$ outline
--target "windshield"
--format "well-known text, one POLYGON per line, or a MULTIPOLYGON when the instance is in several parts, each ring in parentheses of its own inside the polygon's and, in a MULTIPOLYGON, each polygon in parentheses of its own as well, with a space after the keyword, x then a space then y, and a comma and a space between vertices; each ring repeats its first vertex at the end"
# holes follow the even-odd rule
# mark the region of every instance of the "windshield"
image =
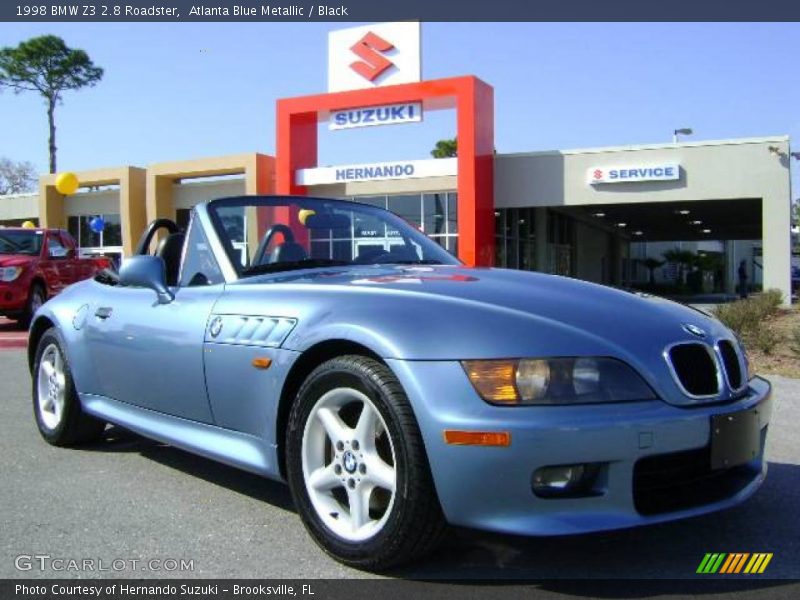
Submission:
POLYGON ((23 230, 6 230, 0 229, 0 254, 5 255, 28 255, 35 256, 39 254, 41 248, 43 236, 42 232, 31 230, 27 231, 23 230))
POLYGON ((390 212, 371 206, 349 201, 296 197, 253 197, 223 198, 209 203, 208 210, 217 233, 239 274, 244 277, 265 273, 307 268, 344 265, 398 264, 460 264, 458 260, 407 222, 390 212))

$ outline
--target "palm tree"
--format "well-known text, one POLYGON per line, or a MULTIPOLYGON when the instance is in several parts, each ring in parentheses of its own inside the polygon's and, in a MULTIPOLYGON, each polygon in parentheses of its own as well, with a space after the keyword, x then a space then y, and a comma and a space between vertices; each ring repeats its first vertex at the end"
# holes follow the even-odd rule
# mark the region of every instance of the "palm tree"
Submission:
POLYGON ((654 273, 655 269, 661 267, 664 263, 664 262, 651 257, 648 257, 642 261, 643 266, 648 269, 649 273, 649 284, 653 287, 655 284, 655 277, 654 273))
POLYGON ((677 265, 678 269, 678 279, 680 284, 685 284, 686 282, 685 276, 688 269, 692 267, 695 262, 696 257, 694 253, 688 250, 683 250, 679 248, 674 248, 663 253, 663 258, 669 263, 677 265))
POLYGON ((448 158, 457 156, 457 138, 445 139, 437 141, 435 146, 431 153, 434 158, 448 158))

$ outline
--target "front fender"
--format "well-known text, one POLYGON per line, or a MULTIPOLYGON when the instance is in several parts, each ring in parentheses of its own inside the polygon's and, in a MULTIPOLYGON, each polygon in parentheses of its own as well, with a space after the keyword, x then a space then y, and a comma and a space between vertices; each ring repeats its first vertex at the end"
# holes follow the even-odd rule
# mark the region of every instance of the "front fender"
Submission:
POLYGON ((93 300, 99 292, 98 288, 102 285, 92 280, 87 280, 72 285, 57 296, 50 299, 37 311, 29 330, 28 351, 29 367, 32 371, 38 341, 51 324, 59 330, 66 345, 64 349, 70 364, 76 388, 82 391, 96 390, 95 381, 100 375, 95 371, 87 346, 83 341, 83 326, 90 313, 91 305, 97 303, 93 300))

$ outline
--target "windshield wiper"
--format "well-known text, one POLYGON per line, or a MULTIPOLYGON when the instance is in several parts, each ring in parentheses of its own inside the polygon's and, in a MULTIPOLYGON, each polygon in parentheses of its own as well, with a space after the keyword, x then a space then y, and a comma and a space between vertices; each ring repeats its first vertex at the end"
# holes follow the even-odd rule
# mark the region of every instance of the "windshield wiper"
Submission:
POLYGON ((256 265, 246 268, 244 271, 245 276, 295 270, 313 268, 332 266, 343 266, 351 264, 347 261, 316 258, 306 259, 296 261, 289 261, 256 265))

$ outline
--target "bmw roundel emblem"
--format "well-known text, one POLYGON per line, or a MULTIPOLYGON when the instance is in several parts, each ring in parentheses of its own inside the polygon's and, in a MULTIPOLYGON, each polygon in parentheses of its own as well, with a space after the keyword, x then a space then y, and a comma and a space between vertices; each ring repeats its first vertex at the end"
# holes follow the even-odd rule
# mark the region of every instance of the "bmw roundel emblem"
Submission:
POLYGON ((211 322, 209 328, 209 332, 212 337, 216 338, 220 334, 223 325, 223 321, 221 317, 217 316, 211 322))
POLYGON ((693 335, 700 338, 705 338, 706 334, 705 330, 695 325, 686 323, 682 325, 684 330, 693 335))

